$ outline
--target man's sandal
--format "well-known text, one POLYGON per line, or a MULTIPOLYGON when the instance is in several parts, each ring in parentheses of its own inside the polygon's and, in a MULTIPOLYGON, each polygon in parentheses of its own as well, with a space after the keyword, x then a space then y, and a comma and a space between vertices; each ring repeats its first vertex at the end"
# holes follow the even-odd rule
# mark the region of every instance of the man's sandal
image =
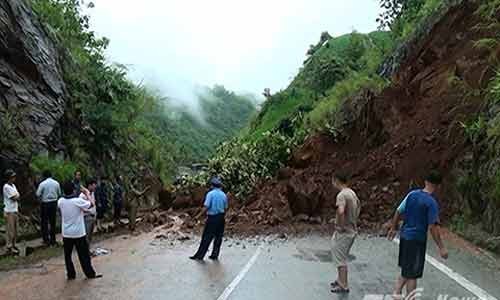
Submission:
POLYGON ((340 294, 348 293, 351 291, 347 288, 346 288, 340 286, 336 286, 336 287, 331 289, 332 294, 333 293, 340 294))

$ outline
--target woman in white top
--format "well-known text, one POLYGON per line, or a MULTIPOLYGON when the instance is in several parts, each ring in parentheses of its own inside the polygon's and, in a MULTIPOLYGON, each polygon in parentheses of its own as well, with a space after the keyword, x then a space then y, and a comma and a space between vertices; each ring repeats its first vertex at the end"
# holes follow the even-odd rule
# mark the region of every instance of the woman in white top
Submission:
POLYGON ((17 233, 18 223, 18 202, 20 198, 20 195, 14 183, 16 179, 16 173, 12 170, 8 170, 4 173, 7 181, 3 187, 4 212, 4 216, 6 221, 6 239, 7 251, 8 253, 19 254, 19 250, 16 246, 17 233))
MULTIPOLYGON (((64 197, 58 200, 58 206, 61 212, 62 222, 62 231, 64 250, 65 261, 68 281, 75 279, 76 275, 75 269, 72 260, 71 255, 74 247, 76 247, 77 252, 82 269, 88 279, 99 278, 103 275, 97 275, 92 266, 86 238, 86 233, 84 219, 84 211, 91 209, 94 204, 77 196, 74 186, 72 182, 65 182, 63 186, 64 197)), ((88 190, 82 188, 82 192, 89 194, 88 190)))

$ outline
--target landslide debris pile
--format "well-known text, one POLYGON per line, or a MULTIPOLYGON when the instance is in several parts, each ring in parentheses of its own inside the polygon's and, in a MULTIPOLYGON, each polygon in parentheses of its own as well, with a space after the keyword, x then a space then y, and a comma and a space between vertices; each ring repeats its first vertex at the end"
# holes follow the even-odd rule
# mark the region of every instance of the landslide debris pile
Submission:
MULTIPOLYGON (((423 184, 420 180, 430 168, 440 169, 446 175, 443 189, 438 196, 445 214, 449 215, 457 208, 450 200, 457 196, 450 173, 453 165, 465 152, 468 146, 461 124, 474 117, 483 108, 484 100, 480 94, 471 92, 486 88, 495 73, 491 61, 491 51, 476 47, 475 42, 496 35, 494 31, 478 27, 480 16, 476 14, 477 2, 464 1, 451 7, 443 14, 431 19, 423 32, 400 47, 386 65, 390 65, 393 71, 386 71, 392 83, 380 93, 376 94, 368 90, 360 91, 356 97, 345 102, 334 120, 337 128, 341 131, 342 135, 335 140, 331 135, 321 134, 310 137, 302 147, 295 152, 287 168, 281 170, 275 180, 268 182, 254 191, 251 207, 263 207, 278 212, 290 210, 292 215, 305 214, 311 217, 321 217, 324 221, 334 216, 335 191, 331 183, 332 174, 338 169, 352 174, 353 188, 357 191, 362 201, 362 225, 372 227, 389 219, 395 207, 407 191, 415 184, 423 184)), ((500 58, 500 46, 494 53, 500 58)), ((277 212, 271 219, 281 215, 277 212)))
MULTIPOLYGON (((337 170, 344 170, 352 175, 353 188, 359 193, 363 206, 361 218, 362 227, 375 227, 389 219, 395 207, 407 191, 415 184, 422 184, 421 179, 430 168, 440 169, 445 175, 444 189, 438 194, 445 217, 451 215, 457 208, 450 199, 458 198, 451 172, 452 167, 466 152, 469 146, 465 138, 461 124, 476 116, 484 106, 484 100, 480 93, 473 92, 487 87, 495 72, 491 62, 492 50, 478 48, 474 42, 497 35, 494 29, 478 27, 482 19, 477 13, 478 1, 458 1, 454 4, 430 18, 425 26, 415 36, 399 47, 383 66, 382 72, 392 82, 379 93, 363 89, 354 97, 345 101, 332 121, 338 134, 334 136, 324 133, 311 136, 292 156, 287 167, 280 170, 274 179, 257 186, 244 204, 229 213, 229 223, 241 229, 258 226, 267 227, 290 223, 297 220, 325 224, 331 223, 334 216, 335 191, 331 183, 332 174, 337 170)), ((498 45, 493 54, 500 57, 498 45)), ((200 200, 194 199, 194 203, 201 205, 200 200)))

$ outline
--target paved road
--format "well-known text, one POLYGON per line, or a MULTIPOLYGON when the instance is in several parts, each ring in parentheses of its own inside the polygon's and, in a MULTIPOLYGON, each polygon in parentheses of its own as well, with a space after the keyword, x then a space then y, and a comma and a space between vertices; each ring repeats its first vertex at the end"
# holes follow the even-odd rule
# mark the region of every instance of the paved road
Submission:
MULTIPOLYGON (((382 295, 390 293, 395 277, 398 272, 396 265, 397 245, 384 239, 362 236, 355 243, 351 265, 351 294, 342 296, 334 295, 329 292, 329 282, 335 277, 329 250, 329 238, 320 236, 283 240, 272 237, 262 237, 250 240, 225 240, 221 261, 199 263, 186 259, 197 247, 197 239, 181 243, 155 239, 155 233, 134 237, 119 237, 103 242, 101 246, 112 250, 111 254, 93 259, 96 269, 104 274, 104 278, 97 280, 85 280, 80 272, 76 281, 66 282, 62 257, 53 258, 39 266, 8 272, 0 273, 0 299, 169 299, 173 300, 210 299, 218 300, 283 299, 291 300, 298 299, 391 299, 382 295)), ((450 259, 444 263, 457 273, 443 273, 438 259, 438 268, 430 264, 426 265, 423 296, 419 299, 438 299, 439 295, 450 295, 449 300, 453 296, 477 298, 465 286, 477 293, 477 289, 500 300, 500 268, 498 262, 492 258, 474 251, 451 246, 450 259), (470 280, 464 284, 463 278, 470 280), (458 282, 451 277, 458 277, 458 282)), ((435 249, 430 247, 430 254, 435 257, 435 249)))

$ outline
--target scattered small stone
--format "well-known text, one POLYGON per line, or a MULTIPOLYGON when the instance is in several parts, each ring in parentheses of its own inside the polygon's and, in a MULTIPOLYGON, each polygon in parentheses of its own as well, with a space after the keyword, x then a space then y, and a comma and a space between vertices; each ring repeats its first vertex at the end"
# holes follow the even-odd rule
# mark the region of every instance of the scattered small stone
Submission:
POLYGON ((321 224, 322 222, 322 220, 320 216, 316 216, 318 217, 311 217, 309 220, 310 223, 315 224, 321 224))
POLYGON ((168 237, 164 234, 158 234, 160 235, 156 235, 155 238, 156 239, 167 239, 168 237))
POLYGON ((428 143, 432 143, 434 140, 435 139, 434 136, 428 136, 424 138, 424 141, 428 143))
POLYGON ((308 216, 305 214, 298 214, 295 218, 297 221, 302 222, 307 222, 309 220, 309 216, 308 216))
POLYGON ((185 241, 190 240, 190 237, 186 235, 182 235, 177 238, 179 241, 185 241))

